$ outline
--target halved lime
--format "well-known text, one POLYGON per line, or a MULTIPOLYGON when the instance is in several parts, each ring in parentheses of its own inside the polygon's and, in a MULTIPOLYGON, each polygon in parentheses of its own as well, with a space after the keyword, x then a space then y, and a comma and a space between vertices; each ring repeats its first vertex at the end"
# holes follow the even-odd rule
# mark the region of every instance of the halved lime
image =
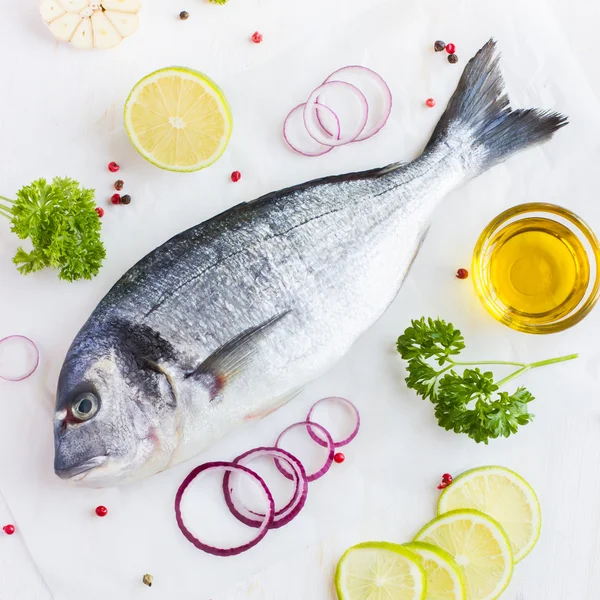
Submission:
POLYGON ((335 584, 339 600, 426 600, 426 575, 418 557, 407 549, 399 545, 385 542, 365 542, 349 548, 339 561, 335 576, 335 584))
POLYGON ((232 132, 232 118, 230 108, 222 91, 212 80, 202 73, 182 67, 170 67, 151 73, 136 84, 125 103, 125 126, 131 141, 140 154, 154 165, 167 170, 184 172, 197 171, 214 163, 224 152, 232 132))
POLYGON ((539 538, 541 527, 541 508, 534 490, 522 477, 510 470, 500 466, 490 466, 470 470, 457 477, 449 487, 441 494, 438 505, 438 514, 462 508, 470 508, 479 510, 495 519, 504 529, 512 545, 515 563, 521 560, 530 553, 539 538))
POLYGON ((438 547, 422 542, 413 542, 402 545, 420 557, 427 576, 427 589, 426 600, 466 600, 466 589, 463 576, 460 568, 450 554, 438 547))
POLYGON ((465 509, 449 512, 431 521, 416 535, 415 540, 435 545, 447 551, 461 568, 465 579, 468 600, 494 600, 506 589, 512 576, 514 565, 514 561, 510 542, 501 526, 492 518, 477 510, 465 509))

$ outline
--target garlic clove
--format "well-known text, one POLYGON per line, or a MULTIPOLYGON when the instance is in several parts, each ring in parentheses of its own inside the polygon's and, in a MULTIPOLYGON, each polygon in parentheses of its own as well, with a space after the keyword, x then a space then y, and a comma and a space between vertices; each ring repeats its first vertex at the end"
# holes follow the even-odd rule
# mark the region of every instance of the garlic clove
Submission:
POLYGON ((75 31, 70 41, 74 47, 84 49, 92 49, 94 45, 94 41, 91 20, 88 18, 82 20, 80 24, 75 31))
POLYGON ((87 9, 90 5, 90 0, 59 0, 59 3, 64 7, 66 11, 74 13, 79 13, 87 9))
POLYGON ((54 35, 59 39, 63 41, 70 41, 70 40, 79 24, 81 23, 82 19, 78 14, 67 12, 49 23, 48 26, 54 35))
POLYGON ((138 12, 141 8, 141 0, 104 0, 102 3, 103 8, 107 10, 111 10, 130 13, 134 13, 138 12))
POLYGON ((133 34, 137 30, 139 22, 138 14, 132 13, 128 13, 110 10, 106 10, 104 14, 117 30, 122 37, 127 37, 133 34))
POLYGON ((66 13, 66 11, 59 1, 53 0, 42 0, 40 7, 40 13, 43 19, 47 23, 51 22, 60 16, 66 13))
POLYGON ((93 44, 95 48, 102 49, 107 49, 115 47, 121 42, 123 38, 112 23, 106 16, 104 12, 95 12, 90 19, 93 32, 93 44))

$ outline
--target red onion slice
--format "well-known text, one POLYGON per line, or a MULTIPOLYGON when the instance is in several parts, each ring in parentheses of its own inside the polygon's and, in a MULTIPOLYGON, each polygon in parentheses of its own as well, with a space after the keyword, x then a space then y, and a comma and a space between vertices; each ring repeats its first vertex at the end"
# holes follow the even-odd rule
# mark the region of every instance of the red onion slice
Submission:
MULTIPOLYGON (((329 152, 333 149, 332 145, 325 145, 317 142, 308 134, 304 122, 304 110, 305 104, 301 104, 293 109, 285 119, 283 127, 283 136, 287 144, 295 151, 305 156, 311 157, 320 156, 329 152)), ((329 108, 325 106, 318 106, 319 110, 328 115, 327 121, 334 132, 332 135, 339 138, 340 132, 340 124, 337 115, 329 108)))
MULTIPOLYGON (((307 421, 314 421, 313 414, 316 407, 325 402, 339 402, 351 409, 355 416, 356 424, 354 429, 348 437, 340 441, 334 441, 335 448, 343 447, 355 439, 359 431, 361 422, 360 418, 360 414, 356 406, 352 402, 345 398, 341 397, 326 397, 316 402, 309 411, 307 417, 307 421)), ((320 437, 309 427, 308 430, 310 437, 322 447, 327 447, 327 442, 320 437)))
POLYGON ((0 340, 0 379, 14 382, 23 381, 32 375, 36 370, 39 365, 40 356, 38 348, 32 340, 22 335, 12 335, 0 340), (6 367, 6 360, 2 360, 2 355, 9 352, 11 347, 16 344, 29 355, 25 362, 27 363, 24 367, 6 367), (14 368, 16 371, 9 372, 14 368))
MULTIPOLYGON (((303 427, 310 431, 309 427, 311 428, 315 428, 323 435, 327 442, 328 451, 328 456, 324 465, 315 472, 307 476, 307 481, 310 482, 317 480, 327 473, 331 467, 335 451, 335 446, 332 438, 328 431, 320 424, 308 420, 296 423, 288 427, 280 434, 275 443, 275 447, 278 448, 281 441, 285 434, 291 430, 298 427, 303 427)), ((275 458, 275 463, 279 471, 288 479, 292 479, 293 477, 281 464, 280 460, 275 458)))
POLYGON ((367 124, 369 109, 367 101, 363 93, 354 85, 341 81, 332 81, 323 84, 313 91, 305 105, 303 114, 306 131, 316 142, 329 146, 341 146, 357 139, 367 124), (341 131, 339 135, 328 133, 319 121, 318 113, 326 107, 334 111, 339 120, 341 131))
POLYGON ((359 89, 366 99, 369 109, 367 122, 361 133, 353 140, 357 142, 365 140, 371 137, 381 130, 388 121, 392 108, 392 95, 389 87, 380 75, 367 67, 356 65, 349 65, 334 72, 326 79, 324 83, 339 81, 351 84, 359 89))
POLYGON ((175 499, 175 510, 177 523, 181 531, 188 541, 197 548, 207 553, 222 557, 238 555, 254 547, 266 536, 275 512, 274 499, 264 480, 253 471, 241 465, 228 462, 218 462, 205 463, 193 469, 184 480, 177 491, 175 499), (269 505, 269 510, 262 521, 254 538, 245 544, 232 548, 219 548, 204 543, 193 535, 185 526, 181 513, 181 501, 187 488, 196 477, 211 471, 239 472, 251 477, 262 489, 269 505))
MULTIPOLYGON (((308 491, 308 481, 305 470, 302 464, 296 457, 284 450, 272 447, 260 447, 249 451, 237 457, 232 463, 245 466, 253 460, 263 456, 269 456, 284 461, 292 469, 295 488, 291 499, 283 508, 276 510, 270 525, 270 529, 277 529, 289 523, 299 514, 306 502, 308 491)), ((235 477, 231 478, 232 472, 227 472, 224 477, 223 484, 223 489, 225 500, 231 512, 239 521, 251 527, 260 527, 266 515, 248 509, 244 504, 236 499, 236 494, 232 485, 235 477)))

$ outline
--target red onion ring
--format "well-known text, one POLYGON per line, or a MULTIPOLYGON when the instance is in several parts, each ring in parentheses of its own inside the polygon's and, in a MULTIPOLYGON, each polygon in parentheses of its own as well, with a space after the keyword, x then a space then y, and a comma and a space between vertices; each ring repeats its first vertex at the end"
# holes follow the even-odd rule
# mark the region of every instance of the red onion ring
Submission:
POLYGON ((264 480, 253 471, 241 465, 222 461, 205 463, 193 469, 184 480, 178 489, 175 499, 175 511, 177 523, 181 531, 188 541, 197 548, 212 555, 226 557, 240 554, 254 547, 266 536, 275 512, 274 499, 264 480), (238 471, 251 477, 260 485, 269 504, 269 509, 262 522, 255 537, 249 542, 234 548, 218 548, 204 543, 194 536, 185 526, 181 513, 181 500, 188 486, 198 475, 208 472, 212 470, 238 471))
POLYGON ((33 366, 23 374, 13 375, 9 375, 0 373, 0 379, 13 382, 23 381, 32 375, 37 369, 39 365, 40 357, 39 350, 33 341, 28 337, 21 335, 11 335, 0 340, 0 345, 13 340, 22 340, 33 348, 34 354, 33 366))
MULTIPOLYGON (((315 428, 322 433, 327 441, 327 446, 329 449, 329 453, 325 463, 321 468, 311 475, 307 475, 307 481, 310 482, 314 481, 320 478, 328 472, 332 465, 335 452, 335 446, 332 438, 328 431, 320 424, 308 420, 295 423, 286 428, 278 437, 275 444, 275 448, 279 448, 279 444, 283 436, 292 429, 298 427, 302 427, 307 429, 311 428, 315 428)), ((286 478, 291 479, 294 477, 282 467, 279 460, 275 458, 275 464, 278 469, 286 478)))
POLYGON ((334 147, 343 145, 353 141, 359 137, 367 123, 369 111, 367 100, 362 92, 354 85, 341 81, 331 81, 323 84, 313 91, 305 105, 303 114, 305 126, 308 133, 315 141, 321 144, 334 147), (347 126, 347 132, 344 131, 344 123, 340 123, 341 133, 337 136, 329 134, 323 129, 317 117, 317 112, 323 109, 326 105, 321 101, 320 96, 326 92, 335 88, 345 91, 346 95, 352 94, 358 103, 360 112, 355 123, 347 126))
POLYGON ((381 76, 374 71, 366 67, 358 65, 349 65, 334 72, 326 79, 324 83, 339 81, 348 83, 358 88, 365 97, 369 108, 368 120, 362 132, 356 137, 355 142, 366 140, 380 131, 388 121, 392 108, 392 96, 390 88, 381 76), (365 79, 373 85, 364 85, 365 79))
MULTIPOLYGON (((354 412, 356 420, 356 424, 354 429, 348 437, 338 442, 334 441, 335 448, 343 447, 353 441, 359 432, 361 420, 360 419, 360 414, 356 406, 350 401, 342 397, 326 397, 316 402, 309 411, 306 417, 307 421, 313 421, 312 415, 316 407, 323 402, 335 401, 340 402, 346 405, 354 412)), ((327 447, 327 443, 311 430, 313 429, 309 427, 307 429, 310 437, 322 447, 327 447)))
MULTIPOLYGON (((257 458, 264 456, 268 456, 285 461, 292 470, 295 489, 291 499, 283 508, 276 510, 270 524, 269 529, 277 529, 292 521, 300 512, 305 504, 308 492, 308 481, 305 470, 302 464, 296 457, 284 450, 272 447, 260 447, 249 451, 239 456, 234 460, 233 464, 245 465, 257 458)), ((224 475, 223 488, 225 500, 231 512, 239 521, 251 527, 260 527, 266 515, 252 511, 239 502, 239 511, 235 504, 235 494, 231 485, 231 472, 229 471, 224 475)))
MULTIPOLYGON (((283 138, 291 149, 305 156, 311 157, 320 156, 329 152, 333 149, 333 146, 319 143, 314 140, 308 133, 304 124, 304 112, 305 104, 301 104, 290 111, 284 122, 283 129, 283 138)), ((327 112, 334 120, 337 124, 337 133, 331 134, 338 138, 340 134, 340 124, 337 115, 329 108, 320 104, 319 109, 327 112)))

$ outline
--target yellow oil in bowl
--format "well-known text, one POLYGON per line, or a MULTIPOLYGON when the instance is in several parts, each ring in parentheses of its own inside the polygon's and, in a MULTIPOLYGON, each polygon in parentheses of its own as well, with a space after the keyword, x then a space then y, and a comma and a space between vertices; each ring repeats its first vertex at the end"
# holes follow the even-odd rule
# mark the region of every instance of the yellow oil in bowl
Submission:
POLYGON ((551 321, 556 310, 564 315, 570 313, 579 303, 583 297, 589 280, 589 263, 585 247, 570 229, 558 222, 547 218, 529 218, 512 223, 496 235, 500 238, 495 245, 489 259, 490 279, 500 301, 518 312, 551 321))
POLYGON ((474 252, 473 271, 475 287, 484 304, 495 318, 516 329, 532 333, 547 333, 564 329, 581 320, 591 309, 598 298, 600 287, 597 268, 600 257, 598 242, 592 231, 576 216, 562 208, 547 204, 536 203, 523 205, 510 209, 492 221, 481 235, 474 252))

